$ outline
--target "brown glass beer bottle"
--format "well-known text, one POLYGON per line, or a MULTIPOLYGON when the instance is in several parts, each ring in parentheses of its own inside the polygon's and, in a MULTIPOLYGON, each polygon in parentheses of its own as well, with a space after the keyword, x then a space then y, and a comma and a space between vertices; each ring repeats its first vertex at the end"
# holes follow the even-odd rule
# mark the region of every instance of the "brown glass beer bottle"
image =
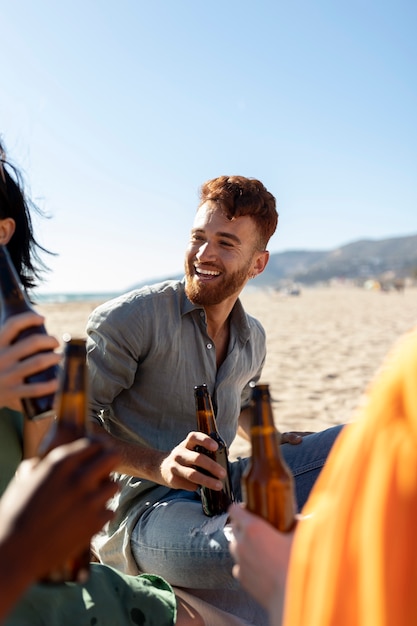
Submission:
MULTIPOLYGON (((13 264, 6 246, 0 244, 0 326, 3 326, 7 319, 15 315, 34 310, 26 294, 13 264)), ((23 398, 21 401, 26 417, 31 420, 54 416, 53 408, 54 394, 49 395, 37 398, 23 398)), ((56 378, 58 371, 58 366, 52 366, 44 370, 25 378, 27 383, 41 382, 50 380, 56 378)), ((16 342, 32 334, 46 333, 45 325, 40 325, 27 328, 20 332, 15 341, 16 342)))
MULTIPOLYGON (((40 445, 39 454, 43 457, 51 450, 60 445, 71 442, 88 434, 87 421, 88 396, 86 354, 86 339, 73 339, 68 336, 64 336, 64 358, 63 369, 61 373, 60 384, 56 398, 56 419, 40 445)), ((91 556, 90 551, 90 546, 86 545, 85 550, 63 563, 61 567, 51 572, 41 581, 48 583, 61 583, 66 581, 85 582, 89 574, 91 556)), ((82 511, 80 511, 80 524, 82 524, 82 511)))
POLYGON ((254 387, 252 394, 253 409, 252 413, 251 434, 252 453, 251 460, 242 477, 242 487, 243 497, 248 510, 262 517, 281 532, 289 532, 295 524, 296 507, 294 489, 294 479, 282 456, 280 448, 280 436, 274 424, 269 388, 267 384, 261 384, 254 387))
MULTIPOLYGON (((218 443, 218 447, 216 451, 210 451, 201 446, 196 446, 196 450, 205 454, 221 465, 226 471, 226 475, 223 481, 223 486, 221 491, 212 490, 206 487, 201 487, 201 500, 204 513, 208 516, 218 515, 226 512, 229 506, 234 499, 232 490, 228 457, 228 452, 226 444, 218 432, 215 416, 210 395, 206 385, 202 384, 194 388, 196 406, 197 422, 197 429, 202 432, 208 435, 218 443)), ((199 471, 211 475, 200 468, 199 471)))

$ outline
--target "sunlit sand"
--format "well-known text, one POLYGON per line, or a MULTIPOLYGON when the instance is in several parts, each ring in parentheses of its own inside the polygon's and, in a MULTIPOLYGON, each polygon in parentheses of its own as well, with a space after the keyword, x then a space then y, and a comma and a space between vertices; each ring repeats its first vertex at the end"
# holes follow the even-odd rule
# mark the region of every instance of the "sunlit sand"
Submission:
MULTIPOLYGON (((280 431, 295 430, 317 431, 352 419, 355 409, 362 401, 364 392, 387 352, 399 336, 417 323, 417 288, 406 289, 404 293, 370 291, 352 287, 304 288, 299 296, 286 296, 274 290, 256 290, 243 292, 242 300, 247 310, 261 321, 266 331, 268 352, 262 380, 270 384, 276 423, 280 431)), ((99 301, 47 304, 37 307, 46 317, 48 331, 61 339, 63 334, 84 335, 87 317, 99 301)), ((231 455, 246 455, 249 450, 246 442, 237 437, 231 449, 231 455)))

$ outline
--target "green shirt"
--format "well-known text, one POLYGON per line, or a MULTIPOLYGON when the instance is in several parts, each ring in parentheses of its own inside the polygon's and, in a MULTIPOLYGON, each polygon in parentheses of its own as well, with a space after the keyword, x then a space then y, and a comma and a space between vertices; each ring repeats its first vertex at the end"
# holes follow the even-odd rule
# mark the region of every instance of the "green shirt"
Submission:
MULTIPOLYGON (((159 577, 150 575, 132 576, 125 575, 105 565, 92 563, 89 580, 83 585, 68 583, 61 585, 34 585, 24 594, 2 626, 153 626, 174 626, 176 619, 176 600, 174 592, 168 583, 159 577)), ((4 408, 0 412, 0 498, 14 474, 22 458, 23 424, 23 414, 4 408)), ((16 558, 21 559, 24 568, 24 555, 17 554, 16 558)), ((7 563, 0 563, 0 567, 7 567, 7 563)))
POLYGON ((23 433, 23 417, 22 413, 6 408, 0 408, 0 497, 1 497, 22 459, 23 433))
POLYGON ((105 565, 94 563, 91 566, 90 578, 86 584, 66 583, 62 585, 36 585, 30 588, 6 620, 3 626, 174 626, 176 619, 176 600, 172 588, 160 577, 151 575, 127 576, 105 565))

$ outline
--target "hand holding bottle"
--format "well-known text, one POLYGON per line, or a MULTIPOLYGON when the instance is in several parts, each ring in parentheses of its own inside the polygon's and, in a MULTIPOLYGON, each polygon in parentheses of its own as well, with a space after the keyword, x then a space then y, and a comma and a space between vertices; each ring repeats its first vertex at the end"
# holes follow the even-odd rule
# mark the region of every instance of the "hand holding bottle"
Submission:
POLYGON ((235 561, 233 569, 233 575, 241 584, 275 619, 274 625, 280 623, 284 600, 285 585, 294 532, 282 533, 273 528, 271 524, 260 517, 249 512, 241 505, 233 505, 228 509, 233 532, 233 537, 229 546, 230 551, 235 561))
POLYGON ((207 454, 199 450, 203 448, 214 453, 218 447, 217 442, 206 434, 192 430, 184 440, 179 443, 170 453, 160 453, 158 482, 173 489, 182 489, 193 491, 202 485, 214 490, 221 490, 226 473, 224 469, 207 454))
POLYGON ((231 481, 230 470, 228 459, 228 451, 227 446, 220 434, 218 430, 211 398, 206 384, 202 384, 194 388, 198 429, 207 435, 216 442, 218 447, 214 452, 203 447, 197 447, 196 451, 201 452, 209 457, 223 468, 225 474, 222 482, 222 486, 221 490, 213 490, 202 485, 201 488, 201 497, 203 510, 205 514, 209 516, 218 515, 226 512, 229 505, 233 502, 234 498, 231 481))
POLYGON ((59 346, 57 339, 47 334, 32 334, 15 343, 17 337, 25 329, 43 325, 44 318, 35 312, 28 312, 19 314, 8 319, 0 330, 0 393, 1 405, 18 411, 22 411, 21 398, 34 398, 54 394, 58 385, 57 378, 44 381, 30 382, 30 377, 35 374, 59 363, 61 359, 61 355, 55 351, 59 346))
MULTIPOLYGON (((49 452, 59 446, 89 435, 89 426, 87 418, 88 394, 88 380, 86 358, 86 340, 82 338, 73 339, 68 335, 64 337, 65 343, 63 369, 56 401, 56 419, 40 444, 39 454, 43 457, 49 452)), ((91 557, 90 552, 90 536, 81 551, 77 554, 65 560, 57 569, 51 570, 45 578, 43 582, 61 583, 67 581, 85 582, 88 577, 91 557)), ((79 523, 81 523, 82 509, 79 510, 79 523)), ((81 472, 79 476, 80 481, 84 480, 81 472)))
POLYGON ((106 502, 117 492, 117 485, 109 476, 118 459, 115 452, 100 442, 83 438, 50 451, 43 460, 31 459, 22 463, 0 502, 0 514, 2 521, 0 529, 0 543, 3 557, 8 560, 11 577, 15 566, 19 571, 17 577, 22 588, 47 574, 50 569, 60 566, 65 559, 79 552, 90 539, 112 516, 112 512, 106 508, 106 502), (24 561, 16 559, 16 554, 24 554, 24 561))
MULTIPOLYGON (((31 313, 35 312, 29 299, 24 289, 6 246, 0 244, 0 327, 4 326, 9 320, 18 315, 26 312, 31 313)), ((44 395, 31 397, 26 395, 21 397, 22 405, 27 418, 31 419, 54 416, 53 404, 54 400, 54 392, 44 395)), ((40 383, 55 380, 57 373, 57 366, 53 364, 44 369, 37 369, 26 377, 26 383, 40 383)), ((47 335, 43 320, 32 325, 26 326, 14 337, 17 343, 33 335, 47 335)))

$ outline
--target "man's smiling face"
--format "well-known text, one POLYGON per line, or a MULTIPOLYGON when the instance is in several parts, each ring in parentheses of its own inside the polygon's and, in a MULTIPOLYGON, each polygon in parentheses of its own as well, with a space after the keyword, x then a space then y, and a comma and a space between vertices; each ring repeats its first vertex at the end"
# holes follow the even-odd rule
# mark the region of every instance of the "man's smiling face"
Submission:
POLYGON ((231 297, 237 298, 247 281, 255 273, 256 257, 263 253, 257 249, 258 235, 255 224, 250 216, 242 216, 230 220, 216 202, 208 201, 199 208, 195 218, 185 258, 186 290, 187 297, 194 303, 204 306, 216 305, 231 297))

